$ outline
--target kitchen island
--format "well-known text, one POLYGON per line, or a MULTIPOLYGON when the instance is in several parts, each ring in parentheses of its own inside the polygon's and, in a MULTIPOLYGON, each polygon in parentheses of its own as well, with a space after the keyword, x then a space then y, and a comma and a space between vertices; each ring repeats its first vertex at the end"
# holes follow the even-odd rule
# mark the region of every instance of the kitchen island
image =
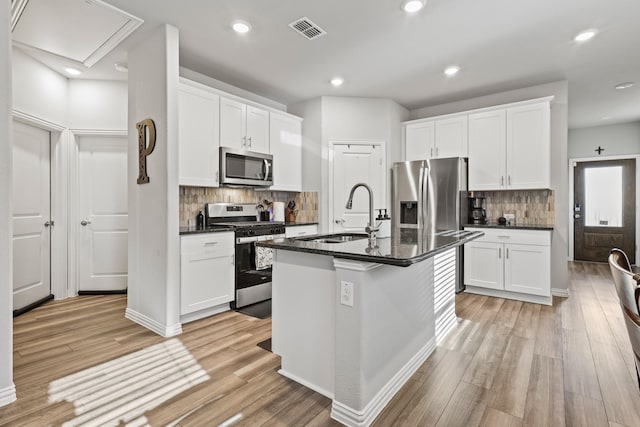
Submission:
POLYGON ((274 249, 272 309, 272 351, 281 357, 281 374, 332 399, 331 417, 349 426, 369 425, 395 394, 432 352, 437 344, 455 324, 455 301, 456 247, 481 236, 481 232, 458 231, 429 235, 409 231, 390 238, 378 238, 376 247, 371 247, 365 235, 344 234, 263 241, 257 245, 274 249))

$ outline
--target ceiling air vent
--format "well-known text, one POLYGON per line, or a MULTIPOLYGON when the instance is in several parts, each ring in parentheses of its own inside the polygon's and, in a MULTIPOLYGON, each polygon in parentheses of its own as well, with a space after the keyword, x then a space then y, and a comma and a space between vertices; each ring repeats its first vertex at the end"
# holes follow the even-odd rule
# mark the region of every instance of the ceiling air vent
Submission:
POLYGON ((288 25, 291 28, 306 38, 310 40, 315 39, 327 33, 325 31, 309 19, 305 17, 298 19, 288 25))

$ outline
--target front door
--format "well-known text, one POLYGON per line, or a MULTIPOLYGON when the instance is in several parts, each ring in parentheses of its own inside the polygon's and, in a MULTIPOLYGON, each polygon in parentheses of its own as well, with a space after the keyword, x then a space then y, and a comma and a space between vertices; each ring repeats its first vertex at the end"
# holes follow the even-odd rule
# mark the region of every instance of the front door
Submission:
POLYGON ((127 287, 128 257, 128 211, 127 188, 127 137, 81 136, 78 143, 78 186, 79 190, 77 224, 78 237, 79 291, 124 291, 127 287))
POLYGON ((354 184, 361 182, 365 183, 371 187, 374 199, 374 208, 380 208, 386 206, 385 193, 384 194, 386 172, 383 154, 384 146, 377 144, 335 144, 333 148, 333 201, 332 224, 334 232, 363 232, 369 220, 369 195, 365 188, 358 188, 354 194, 352 209, 348 210, 345 208, 350 191, 354 184))
POLYGON ((576 260, 606 262, 610 250, 614 247, 622 249, 628 256, 633 265, 635 261, 635 219, 636 171, 635 159, 578 162, 574 168, 574 256, 576 260))
POLYGON ((14 121, 12 134, 13 160, 12 188, 13 218, 13 310, 19 310, 48 298, 51 294, 50 267, 51 228, 50 207, 50 132, 14 121))

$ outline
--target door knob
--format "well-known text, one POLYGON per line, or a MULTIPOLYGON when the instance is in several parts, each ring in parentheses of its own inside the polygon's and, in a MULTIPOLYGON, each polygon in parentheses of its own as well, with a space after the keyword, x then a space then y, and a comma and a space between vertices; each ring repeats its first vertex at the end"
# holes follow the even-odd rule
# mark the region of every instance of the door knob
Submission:
POLYGON ((85 226, 92 223, 90 222, 92 221, 86 220, 81 220, 80 224, 83 226, 85 226))
POLYGON ((574 214, 574 218, 576 219, 580 219, 581 217, 581 215, 579 214, 574 214))
POLYGON ((334 222, 337 224, 342 224, 346 222, 346 220, 342 219, 336 219, 334 222))
POLYGON ((44 223, 44 227, 54 226, 54 222, 52 219, 51 221, 47 221, 44 223))

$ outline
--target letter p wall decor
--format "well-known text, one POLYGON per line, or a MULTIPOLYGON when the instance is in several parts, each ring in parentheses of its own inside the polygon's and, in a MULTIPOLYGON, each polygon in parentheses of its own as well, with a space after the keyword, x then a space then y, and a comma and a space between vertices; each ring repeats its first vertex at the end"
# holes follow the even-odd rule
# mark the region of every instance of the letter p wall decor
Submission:
POLYGON ((150 182, 150 179, 147 173, 146 164, 147 157, 152 153, 155 147, 156 137, 156 130, 155 125, 152 119, 146 119, 137 123, 136 125, 138 132, 139 154, 139 175, 137 179, 137 184, 145 184, 150 182))

